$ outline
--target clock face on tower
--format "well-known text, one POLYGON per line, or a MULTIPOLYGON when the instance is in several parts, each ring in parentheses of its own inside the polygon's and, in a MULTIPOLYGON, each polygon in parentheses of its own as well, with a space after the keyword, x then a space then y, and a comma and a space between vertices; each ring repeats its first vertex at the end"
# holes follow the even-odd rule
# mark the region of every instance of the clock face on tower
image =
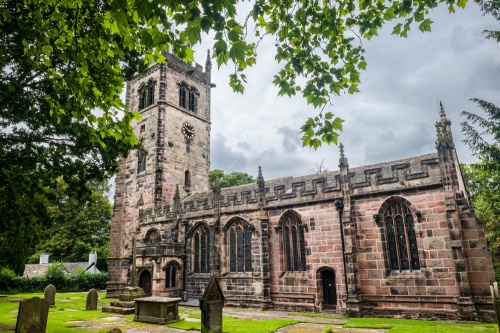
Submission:
POLYGON ((183 134, 186 139, 191 140, 193 139, 195 135, 195 131, 194 126, 189 123, 190 122, 186 122, 182 125, 182 129, 181 129, 183 134))

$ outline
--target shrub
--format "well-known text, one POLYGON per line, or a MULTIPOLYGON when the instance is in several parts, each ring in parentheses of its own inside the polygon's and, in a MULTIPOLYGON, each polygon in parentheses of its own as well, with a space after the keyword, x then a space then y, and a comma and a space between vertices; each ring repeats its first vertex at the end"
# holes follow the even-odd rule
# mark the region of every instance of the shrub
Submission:
POLYGON ((67 272, 64 266, 60 263, 56 263, 50 265, 45 274, 47 284, 51 284, 55 286, 56 290, 60 290, 64 288, 65 282, 65 278, 67 274, 67 272))
POLYGON ((9 268, 3 267, 1 268, 0 269, 0 290, 7 290, 10 288, 8 287, 12 282, 12 280, 15 276, 15 272, 9 268))
POLYGON ((53 284, 58 292, 70 292, 87 291, 93 288, 100 290, 105 289, 108 278, 108 273, 93 274, 77 272, 77 274, 61 274, 61 270, 57 266, 49 271, 43 276, 33 276, 31 277, 15 276, 10 272, 0 270, 0 291, 9 293, 22 292, 30 293, 33 292, 43 292, 48 284, 53 284))

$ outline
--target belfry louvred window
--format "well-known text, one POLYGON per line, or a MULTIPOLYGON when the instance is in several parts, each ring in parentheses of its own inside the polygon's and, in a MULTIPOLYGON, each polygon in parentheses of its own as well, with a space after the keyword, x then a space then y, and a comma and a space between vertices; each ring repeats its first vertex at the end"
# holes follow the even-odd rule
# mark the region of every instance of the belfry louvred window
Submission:
POLYGON ((194 273, 209 273, 209 257, 208 244, 209 246, 208 231, 204 227, 200 227, 192 234, 192 268, 194 273))
POLYGON ((197 112, 198 100, 198 96, 199 94, 195 87, 190 87, 184 82, 183 82, 179 84, 179 106, 183 108, 187 109, 193 112, 197 112))
POLYGON ((229 268, 230 272, 252 272, 252 247, 251 245, 252 231, 249 226, 236 222, 229 228, 228 233, 229 255, 230 263, 229 268))
POLYGON ((151 79, 152 80, 149 80, 147 84, 142 84, 138 90, 139 98, 139 102, 138 109, 141 110, 145 108, 154 104, 155 100, 155 81, 151 79))
POLYGON ((413 215, 411 210, 405 203, 397 201, 390 204, 385 210, 383 216, 385 223, 387 238, 387 247, 389 255, 389 263, 391 270, 399 272, 420 270, 419 256, 413 215))
POLYGON ((305 232, 305 226, 297 213, 293 211, 289 211, 284 214, 280 220, 280 230, 282 234, 282 243, 285 268, 286 272, 304 272, 307 270, 306 259, 305 232))

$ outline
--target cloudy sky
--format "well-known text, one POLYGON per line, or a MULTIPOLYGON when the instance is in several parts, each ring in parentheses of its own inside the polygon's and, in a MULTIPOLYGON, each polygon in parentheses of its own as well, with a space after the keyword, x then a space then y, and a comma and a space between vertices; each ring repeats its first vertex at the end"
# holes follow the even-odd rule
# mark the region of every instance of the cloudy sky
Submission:
MULTIPOLYGON (((445 7, 435 10, 430 16, 434 22, 431 33, 421 33, 416 26, 407 38, 391 36, 393 22, 371 41, 363 41, 368 68, 361 75, 360 93, 336 97, 331 111, 345 120, 340 138, 351 167, 398 159, 435 151, 435 123, 439 118, 438 101, 442 101, 452 126, 460 160, 469 163, 476 160, 461 142, 460 124, 463 120, 459 114, 462 110, 479 112, 469 98, 479 97, 500 105, 500 45, 485 39, 481 33, 485 29, 498 29, 498 23, 490 17, 483 16, 474 3, 469 3, 467 8, 449 16, 445 7)), ((271 82, 279 67, 274 60, 273 40, 269 40, 259 46, 257 64, 246 72, 248 81, 244 95, 233 93, 228 84, 230 68, 212 69, 212 80, 217 86, 212 92, 212 123, 211 168, 229 171, 244 171, 256 177, 258 166, 262 166, 264 177, 268 179, 309 174, 323 161, 323 166, 330 170, 338 170, 339 149, 336 145, 325 146, 317 150, 302 148, 299 130, 304 121, 318 111, 307 105, 301 96, 290 98, 277 96, 278 89, 271 82)), ((197 62, 204 64, 206 52, 211 40, 205 39, 195 55, 197 62)))

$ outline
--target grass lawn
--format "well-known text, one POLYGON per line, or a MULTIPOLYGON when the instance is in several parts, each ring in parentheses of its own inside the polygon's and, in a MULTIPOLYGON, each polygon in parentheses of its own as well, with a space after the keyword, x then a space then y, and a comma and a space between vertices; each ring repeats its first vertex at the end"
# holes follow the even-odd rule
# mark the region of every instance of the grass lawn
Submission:
MULTIPOLYGON (((108 313, 102 313, 100 305, 97 311, 85 311, 86 293, 56 293, 56 307, 50 308, 47 329, 47 333, 84 332, 83 328, 87 328, 86 332, 107 332, 114 327, 119 327, 123 330, 150 326, 154 324, 138 323, 133 321, 133 315, 121 316, 108 313), (110 317, 115 317, 111 321, 110 317)), ((358 329, 361 333, 363 328, 386 329, 388 333, 454 333, 464 332, 495 333, 497 329, 497 324, 467 323, 441 322, 395 319, 371 318, 347 318, 343 328, 358 329)), ((326 318, 335 319, 340 317, 321 314, 297 313, 289 313, 289 317, 261 319, 238 318, 238 315, 224 316, 223 321, 223 329, 225 333, 274 333, 278 328, 301 322, 315 322, 315 319, 326 318)), ((0 298, 0 327, 6 325, 15 327, 19 303, 8 302, 8 299, 31 298, 36 296, 43 298, 42 292, 35 294, 18 294, 0 298)), ((196 308, 180 307, 179 312, 186 319, 166 326, 187 330, 200 330, 200 311, 196 308)), ((103 298, 106 294, 103 292, 99 294, 99 303, 109 305, 110 299, 103 298)), ((334 329, 331 331, 339 333, 343 330, 334 329)), ((325 332, 329 325, 325 324, 325 332)))
POLYGON ((466 332, 494 333, 498 332, 496 324, 472 323, 443 322, 439 321, 428 321, 418 320, 398 319, 376 318, 350 318, 347 323, 342 327, 347 328, 363 328, 384 329, 388 329, 387 333, 453 333, 466 332))

